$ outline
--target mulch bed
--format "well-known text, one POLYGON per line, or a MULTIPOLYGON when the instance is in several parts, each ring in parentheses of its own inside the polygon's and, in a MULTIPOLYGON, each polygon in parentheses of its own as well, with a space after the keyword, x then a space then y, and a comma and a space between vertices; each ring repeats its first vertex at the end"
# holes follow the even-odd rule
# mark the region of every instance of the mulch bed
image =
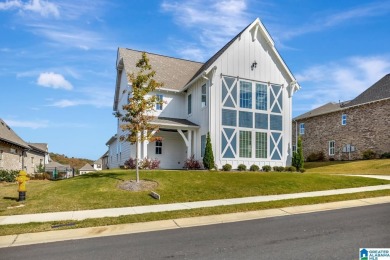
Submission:
POLYGON ((129 180, 131 181, 125 181, 121 182, 118 186, 118 188, 125 190, 138 192, 139 191, 151 191, 155 189, 158 185, 158 183, 153 181, 144 180, 140 180, 138 183, 134 180, 129 180))

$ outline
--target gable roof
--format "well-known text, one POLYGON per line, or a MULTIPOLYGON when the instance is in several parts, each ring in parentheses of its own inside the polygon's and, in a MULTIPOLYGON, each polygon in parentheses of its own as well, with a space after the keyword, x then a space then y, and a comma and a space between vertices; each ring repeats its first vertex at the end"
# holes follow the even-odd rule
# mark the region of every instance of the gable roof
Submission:
POLYGON ((385 76, 375 83, 370 87, 346 105, 346 107, 354 106, 372 102, 384 99, 390 98, 390 74, 385 75, 385 76))
POLYGON ((87 163, 88 164, 86 164, 81 168, 78 170, 83 171, 96 171, 91 165, 87 163))
POLYGON ((48 153, 48 147, 47 143, 28 143, 29 147, 33 149, 33 150, 37 150, 41 152, 48 153))
POLYGON ((3 141, 7 142, 11 144, 16 145, 23 148, 27 149, 29 148, 28 144, 19 137, 2 119, 0 119, 0 140, 3 141))
POLYGON ((57 162, 53 161, 49 162, 49 163, 45 165, 45 171, 51 171, 55 169, 59 171, 71 170, 71 169, 70 165, 63 165, 57 162))
POLYGON ((294 120, 298 120, 302 119, 316 116, 333 112, 349 108, 353 106, 357 106, 372 102, 373 102, 385 99, 390 99, 390 74, 387 74, 382 78, 351 101, 347 101, 340 103, 333 103, 331 102, 319 107, 305 113, 292 119, 294 120))

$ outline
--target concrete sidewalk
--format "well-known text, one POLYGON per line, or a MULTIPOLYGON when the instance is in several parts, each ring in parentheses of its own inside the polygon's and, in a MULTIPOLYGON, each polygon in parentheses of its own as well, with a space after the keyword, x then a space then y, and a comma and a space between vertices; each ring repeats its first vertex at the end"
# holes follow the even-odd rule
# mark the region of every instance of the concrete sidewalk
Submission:
POLYGON ((330 190, 278 195, 259 196, 227 199, 179 203, 130 207, 89 210, 75 211, 57 212, 21 215, 0 216, 0 225, 17 224, 36 222, 46 222, 72 220, 81 220, 93 218, 114 217, 125 215, 131 215, 149 213, 193 209, 220 206, 243 204, 250 203, 274 201, 290 199, 335 195, 355 193, 359 192, 374 191, 390 189, 390 184, 385 185, 371 186, 364 187, 330 190))
POLYGON ((51 231, 16 235, 0 236, 0 248, 20 246, 33 244, 54 242, 70 240, 94 238, 99 237, 119 235, 175 229, 233 222, 250 220, 307 213, 338 209, 372 205, 386 203, 390 203, 390 196, 385 197, 369 198, 364 199, 344 201, 302 206, 288 207, 283 208, 236 213, 196 217, 167 220, 139 223, 126 224, 76 229, 51 231))

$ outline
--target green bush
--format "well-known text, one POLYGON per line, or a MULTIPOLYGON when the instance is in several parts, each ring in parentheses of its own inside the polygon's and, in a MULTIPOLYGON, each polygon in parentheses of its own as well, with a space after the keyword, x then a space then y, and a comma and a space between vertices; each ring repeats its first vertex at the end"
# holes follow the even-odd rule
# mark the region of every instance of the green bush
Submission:
POLYGON ((390 152, 386 152, 388 153, 384 153, 379 157, 382 159, 389 159, 390 157, 390 152))
POLYGON ((226 164, 222 166, 223 171, 231 171, 232 167, 232 165, 228 164, 226 164))
POLYGON ((265 166, 262 166, 262 171, 267 172, 271 171, 271 166, 267 165, 263 165, 265 166))
POLYGON ((253 165, 250 166, 250 171, 259 171, 259 169, 260 169, 258 165, 253 164, 253 165))
POLYGON ((318 151, 320 152, 314 152, 309 155, 306 159, 307 162, 309 162, 324 161, 325 159, 325 153, 322 151, 318 151))
POLYGON ((364 160, 374 159, 376 157, 376 153, 370 149, 363 151, 362 155, 364 160))
POLYGON ((245 167, 247 166, 243 164, 239 164, 237 168, 238 171, 245 171, 247 167, 245 167))
POLYGON ((0 181, 11 182, 15 182, 16 180, 17 175, 18 177, 19 172, 18 170, 0 170, 0 181))
POLYGON ((207 134, 205 150, 203 160, 204 169, 205 168, 210 170, 213 169, 215 164, 214 159, 212 147, 210 135, 209 131, 207 134))
POLYGON ((289 172, 296 172, 297 171, 296 167, 292 166, 288 166, 290 167, 286 167, 285 170, 289 172))
POLYGON ((273 169, 273 171, 278 172, 282 172, 286 169, 282 166, 274 166, 273 169))
POLYGON ((50 180, 50 174, 48 173, 36 173, 32 175, 29 175, 29 178, 32 180, 50 180))
POLYGON ((303 173, 306 171, 304 168, 300 168, 299 170, 302 174, 303 173))

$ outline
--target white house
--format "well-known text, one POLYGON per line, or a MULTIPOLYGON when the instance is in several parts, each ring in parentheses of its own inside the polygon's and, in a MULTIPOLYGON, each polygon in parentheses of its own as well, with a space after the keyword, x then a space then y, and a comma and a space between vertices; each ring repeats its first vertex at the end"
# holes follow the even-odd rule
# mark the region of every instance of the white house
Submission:
MULTIPOLYGON (((160 131, 156 135, 162 137, 162 142, 143 142, 138 149, 141 157, 156 158, 161 161, 160 167, 168 169, 182 168, 186 159, 192 155, 198 160, 202 160, 205 146, 207 132, 210 132, 211 140, 216 164, 220 167, 229 162, 234 168, 242 163, 248 166, 252 164, 278 166, 290 165, 291 159, 291 140, 292 94, 300 88, 294 77, 275 48, 274 43, 261 21, 256 19, 205 63, 201 63, 150 53, 146 53, 156 74, 155 79, 165 86, 151 95, 159 95, 165 104, 156 106, 154 123, 160 126, 160 131)), ((143 52, 119 47, 117 55, 117 74, 113 112, 123 114, 122 107, 128 100, 132 87, 127 78, 127 74, 136 71, 135 63, 141 58, 143 52)), ((108 161, 110 169, 122 166, 127 159, 136 157, 135 145, 119 141, 123 133, 119 125, 123 123, 118 118, 117 133, 105 144, 109 147, 108 161)))

